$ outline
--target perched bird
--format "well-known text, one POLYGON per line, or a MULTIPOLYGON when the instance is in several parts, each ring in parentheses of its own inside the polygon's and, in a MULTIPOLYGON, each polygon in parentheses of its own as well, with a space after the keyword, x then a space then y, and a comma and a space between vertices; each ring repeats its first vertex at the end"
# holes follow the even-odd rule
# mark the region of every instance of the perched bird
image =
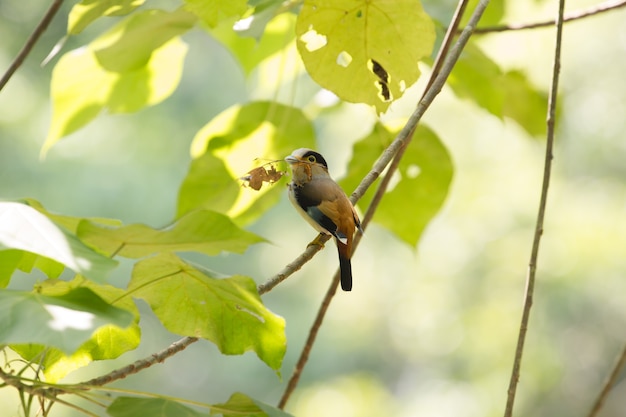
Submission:
MULTIPOLYGON (((353 238, 355 229, 362 231, 359 218, 352 204, 340 186, 330 177, 326 160, 318 152, 305 148, 300 148, 284 159, 290 164, 293 174, 292 181, 288 184, 290 201, 305 220, 321 233, 334 236, 338 248, 341 278, 341 286, 344 291, 350 291, 352 287, 351 255, 353 238)), ((310 244, 321 244, 317 238, 310 244)))

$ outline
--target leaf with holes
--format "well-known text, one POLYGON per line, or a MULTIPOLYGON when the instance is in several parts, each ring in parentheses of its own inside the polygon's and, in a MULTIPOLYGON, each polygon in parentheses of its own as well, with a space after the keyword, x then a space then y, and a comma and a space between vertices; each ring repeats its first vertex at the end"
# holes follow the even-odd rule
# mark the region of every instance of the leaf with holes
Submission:
POLYGON ((419 78, 418 62, 431 54, 435 38, 434 23, 423 10, 419 0, 386 1, 382 0, 305 0, 296 25, 297 47, 307 70, 311 77, 323 87, 333 92, 346 101, 370 104, 382 113, 388 108, 391 102, 401 97, 405 90, 419 78))
MULTIPOLYGON (((418 126, 412 140, 399 165, 397 173, 397 181, 392 180, 391 187, 384 196, 373 220, 387 228, 408 244, 416 245, 424 229, 442 207, 452 180, 453 170, 452 160, 446 148, 434 132, 423 126, 418 126)), ((371 134, 354 145, 352 160, 349 165, 347 177, 339 183, 346 190, 353 190, 367 173, 382 151, 393 139, 397 132, 391 132, 381 125, 376 124, 371 134)), ((367 207, 374 194, 373 188, 359 202, 360 207, 367 207)))
POLYGON ((170 331, 180 335, 204 338, 216 344, 223 354, 238 355, 250 350, 255 351, 260 359, 274 370, 279 370, 287 347, 284 329, 285 323, 283 319, 269 311, 262 303, 253 280, 243 276, 234 276, 222 279, 215 278, 184 262, 173 254, 161 254, 136 263, 128 289, 128 294, 146 301, 164 326, 170 331))

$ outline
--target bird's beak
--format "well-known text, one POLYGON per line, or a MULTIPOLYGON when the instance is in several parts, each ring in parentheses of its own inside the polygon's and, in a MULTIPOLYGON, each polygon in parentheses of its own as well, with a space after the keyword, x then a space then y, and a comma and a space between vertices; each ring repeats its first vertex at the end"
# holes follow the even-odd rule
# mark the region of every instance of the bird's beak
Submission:
POLYGON ((290 164, 294 164, 300 162, 297 158, 291 155, 288 155, 284 160, 290 164))

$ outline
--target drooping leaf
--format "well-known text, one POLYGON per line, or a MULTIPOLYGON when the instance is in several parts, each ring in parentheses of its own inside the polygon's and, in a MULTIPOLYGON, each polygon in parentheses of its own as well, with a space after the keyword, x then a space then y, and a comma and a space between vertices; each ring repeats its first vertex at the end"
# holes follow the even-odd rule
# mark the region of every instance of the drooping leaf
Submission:
POLYGON ((178 216, 197 208, 211 208, 226 213, 239 224, 244 224, 258 218, 279 199, 285 188, 277 184, 263 187, 258 192, 242 188, 238 179, 253 168, 256 158, 260 159, 260 164, 275 160, 281 161, 295 149, 302 147, 314 147, 315 139, 312 125, 301 110, 274 102, 254 102, 241 106, 233 106, 216 117, 196 134, 191 147, 191 153, 194 158, 189 174, 185 179, 179 193, 178 206, 178 216))
POLYGON ((135 266, 128 289, 128 294, 146 301, 164 326, 170 331, 180 335, 204 338, 215 343, 222 353, 233 355, 252 350, 269 366, 275 370, 279 370, 286 347, 286 341, 284 331, 284 320, 266 309, 258 295, 254 281, 248 277, 238 276, 222 279, 214 278, 187 264, 173 254, 162 254, 140 261, 135 266))
POLYGON ((143 416, 166 417, 207 417, 208 413, 201 413, 177 402, 171 400, 159 398, 118 397, 111 403, 107 409, 108 415, 112 417, 132 417, 143 416))
POLYGON ((386 1, 382 0, 305 0, 296 25, 297 47, 308 73, 319 84, 346 101, 370 104, 382 113, 387 109, 392 101, 401 97, 406 89, 415 83, 419 76, 418 61, 431 54, 435 38, 434 24, 423 10, 419 0, 386 1))
POLYGON ((144 224, 134 224, 117 228, 110 228, 87 221, 81 222, 78 228, 78 237, 89 245, 109 255, 114 254, 130 258, 138 258, 161 252, 195 251, 211 255, 216 255, 224 251, 243 253, 250 245, 264 241, 261 237, 239 228, 225 215, 208 210, 197 210, 189 213, 170 226, 160 229, 154 229, 144 224))
POLYGON ((224 417, 238 417, 242 416, 253 417, 289 417, 292 415, 277 408, 264 403, 249 397, 247 395, 240 393, 234 393, 226 403, 218 404, 214 404, 211 408, 211 415, 215 415, 218 414, 224 417))
POLYGON ((44 155, 59 139, 79 129, 91 121, 105 108, 114 113, 132 112, 161 102, 175 90, 181 78, 183 61, 188 47, 176 36, 192 27, 195 18, 192 14, 182 11, 169 13, 153 10, 135 14, 121 22, 108 32, 87 46, 71 51, 63 55, 53 70, 51 90, 53 112, 50 129, 41 151, 44 155), (159 32, 154 36, 150 35, 150 31, 159 32))
POLYGON ((200 18, 205 23, 211 27, 215 27, 220 21, 232 16, 240 16, 246 11, 247 5, 246 0, 184 0, 186 5, 186 9, 192 12, 200 18))
POLYGON ((530 135, 539 135, 545 131, 545 118, 547 103, 547 95, 531 85, 526 76, 518 71, 504 71, 475 44, 470 41, 464 50, 449 78, 448 83, 456 95, 462 98, 468 98, 492 114, 500 118, 508 117, 519 123, 530 135))
POLYGON ((68 354, 56 348, 39 344, 11 345, 11 348, 22 356, 25 360, 41 364, 43 368, 43 373, 47 382, 57 382, 71 372, 87 365, 93 361, 113 359, 128 351, 135 349, 139 345, 141 332, 138 325, 139 313, 131 297, 124 297, 125 290, 106 285, 98 285, 81 277, 77 277, 70 282, 55 280, 47 280, 36 287, 37 293, 49 296, 62 296, 73 289, 86 288, 94 293, 107 303, 111 304, 128 312, 134 317, 134 322, 125 329, 114 325, 105 325, 97 329, 75 352, 68 354))
MULTIPOLYGON (((448 152, 437 136, 429 129, 423 126, 419 126, 400 163, 397 173, 399 179, 392 189, 388 189, 381 202, 373 220, 390 230, 409 245, 416 245, 424 229, 441 208, 445 200, 452 179, 453 171, 452 161, 448 152)), ((395 132, 391 132, 378 123, 371 134, 354 145, 353 154, 346 178, 339 183, 348 191, 353 190, 367 173, 382 151, 395 136, 395 132)), ((358 202, 363 208, 367 207, 373 196, 376 185, 358 202)))
POLYGON ((0 290, 0 344, 19 344, 32 343, 56 347, 69 354, 75 352, 85 341, 89 339, 94 331, 102 326, 112 324, 119 327, 124 328, 132 323, 133 315, 127 311, 110 305, 92 291, 86 288, 75 288, 60 296, 50 296, 20 291, 0 290))
POLYGON ((131 12, 144 3, 145 0, 84 0, 74 5, 71 10, 68 17, 68 24, 67 33, 71 35, 75 35, 80 33, 90 24, 97 19, 103 16, 119 16, 127 14, 131 12))
POLYGON ((103 256, 84 245, 78 238, 55 224, 45 216, 33 208, 26 205, 13 202, 0 202, 0 249, 17 249, 34 253, 56 261, 85 276, 96 281, 104 281, 107 274, 117 266, 117 262, 103 256))
POLYGON ((211 30, 211 34, 215 37, 222 43, 227 46, 229 51, 234 54, 244 70, 248 74, 261 62, 272 55, 282 50, 293 41, 296 19, 295 15, 288 13, 283 13, 273 18, 265 27, 262 36, 258 39, 242 36, 232 28, 234 23, 232 20, 223 21, 218 26, 211 30))

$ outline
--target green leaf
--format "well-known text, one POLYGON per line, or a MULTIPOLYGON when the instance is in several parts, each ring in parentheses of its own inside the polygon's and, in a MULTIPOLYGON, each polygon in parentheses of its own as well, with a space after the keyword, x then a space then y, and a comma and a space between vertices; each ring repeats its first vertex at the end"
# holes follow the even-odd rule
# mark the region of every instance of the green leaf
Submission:
MULTIPOLYGON (((103 256, 87 247, 76 237, 58 226, 45 216, 33 208, 26 205, 12 202, 0 202, 0 249, 18 249, 40 255, 58 262, 77 272, 97 281, 104 281, 107 274, 117 266, 117 262, 103 256)), ((50 264, 41 263, 36 266, 50 267, 50 264)))
POLYGON ((239 228, 225 215, 208 210, 198 210, 187 214, 172 225, 160 230, 141 224, 134 224, 117 228, 109 228, 86 221, 81 222, 78 228, 78 236, 87 244, 109 255, 118 255, 130 258, 138 258, 161 252, 195 251, 211 255, 216 255, 224 251, 243 253, 250 245, 265 241, 258 236, 239 228))
POLYGON ((182 9, 172 12, 167 12, 160 10, 149 10, 139 13, 135 13, 92 42, 89 47, 93 50, 99 63, 103 69, 114 72, 126 72, 143 68, 147 65, 153 53, 175 38, 191 29, 195 24, 197 20, 196 16, 182 9))
POLYGON ((272 55, 282 50, 293 41, 295 33, 295 24, 296 20, 295 15, 288 13, 284 13, 275 17, 266 25, 262 35, 259 39, 241 36, 240 32, 233 30, 234 21, 232 19, 221 22, 218 26, 211 30, 211 34, 227 47, 230 52, 236 57, 247 75, 261 62, 272 55))
POLYGON ((499 118, 508 117, 516 121, 531 135, 539 135, 545 131, 545 117, 547 105, 547 95, 531 85, 525 75, 518 71, 502 71, 496 63, 492 60, 475 44, 470 42, 464 50, 448 80, 449 85, 457 96, 470 99, 478 105, 499 118))
POLYGON ((94 331, 102 326, 111 324, 124 328, 131 324, 134 316, 127 311, 110 305, 92 291, 86 288, 77 288, 57 297, 19 291, 4 290, 0 291, 0 344, 16 344, 33 343, 56 347, 69 354, 75 352, 84 342, 90 338, 94 331))
POLYGON ((145 0, 84 0, 74 5, 71 10, 68 17, 68 24, 67 33, 71 35, 75 35, 80 33, 90 24, 97 19, 103 16, 119 16, 127 14, 131 12, 144 3, 145 0))
MULTIPOLYGON (((445 200, 453 175, 453 167, 451 158, 445 147, 435 133, 423 126, 418 126, 414 136, 399 165, 398 171, 399 179, 392 189, 388 189, 381 202, 373 220, 385 227, 407 243, 413 246, 417 244, 424 229, 441 208, 445 200)), ((367 173, 382 151, 398 132, 391 132, 378 123, 370 135, 355 144, 346 179, 340 182, 346 191, 353 190, 367 173)), ((374 193, 375 185, 359 202, 360 207, 367 207, 374 193)))
POLYGON ((198 412, 175 401, 159 398, 118 397, 111 403, 107 409, 107 413, 112 417, 135 417, 139 416, 162 417, 207 417, 208 414, 198 412))
POLYGON ((90 122, 105 108, 113 113, 132 112, 161 102, 175 90, 181 78, 184 57, 188 47, 176 36, 192 27, 193 15, 182 11, 170 13, 152 10, 134 15, 126 19, 86 47, 79 48, 63 55, 53 70, 51 88, 53 112, 49 132, 41 151, 43 155, 61 138, 72 133, 90 122), (149 31, 156 31, 158 35, 151 35, 149 31))
POLYGON ((435 39, 434 24, 423 10, 419 0, 400 0, 396 1, 374 0, 305 0, 296 24, 297 46, 307 71, 316 82, 346 101, 371 104, 380 112, 384 112, 393 100, 400 98, 406 89, 415 83, 419 76, 418 62, 431 54, 435 39))
POLYGON ((219 414, 225 417, 238 417, 242 416, 253 417, 290 417, 291 415, 279 409, 261 402, 241 393, 234 393, 225 404, 214 404, 211 408, 211 415, 219 414))
POLYGON ((192 12, 200 18, 205 23, 211 27, 215 27, 220 21, 232 16, 240 16, 246 11, 247 5, 246 0, 184 0, 186 4, 186 9, 192 12))
POLYGON ((253 162, 257 157, 261 162, 278 161, 282 164, 283 158, 288 155, 295 149, 302 147, 314 147, 315 140, 312 124, 299 109, 273 102, 254 102, 241 106, 233 106, 216 117, 196 134, 191 147, 191 153, 194 158, 191 168, 180 189, 178 203, 178 216, 197 208, 206 208, 215 209, 227 214, 239 224, 245 224, 257 218, 277 202, 284 190, 280 185, 264 186, 258 191, 240 188, 238 178, 255 167, 253 162))
POLYGON ((48 296, 61 296, 77 288, 85 288, 91 291, 108 303, 129 312, 135 319, 130 326, 123 328, 113 325, 105 325, 97 329, 76 351, 69 355, 58 349, 38 344, 18 345, 11 345, 12 349, 22 356, 25 360, 38 363, 43 366, 43 373, 47 382, 57 382, 71 372, 87 365, 93 361, 113 359, 128 351, 135 349, 139 345, 141 332, 138 325, 139 313, 132 299, 128 297, 124 297, 125 291, 109 285, 99 285, 78 276, 72 281, 68 282, 56 280, 45 281, 35 288, 38 293, 48 296))
POLYGON ((216 279, 187 264, 173 254, 161 254, 136 263, 128 289, 128 294, 146 301, 164 326, 170 331, 180 335, 205 338, 216 344, 222 353, 231 355, 240 354, 250 350, 255 351, 260 359, 276 371, 280 368, 286 347, 283 319, 266 309, 259 298, 254 280, 243 276, 234 276, 224 279, 216 279))

